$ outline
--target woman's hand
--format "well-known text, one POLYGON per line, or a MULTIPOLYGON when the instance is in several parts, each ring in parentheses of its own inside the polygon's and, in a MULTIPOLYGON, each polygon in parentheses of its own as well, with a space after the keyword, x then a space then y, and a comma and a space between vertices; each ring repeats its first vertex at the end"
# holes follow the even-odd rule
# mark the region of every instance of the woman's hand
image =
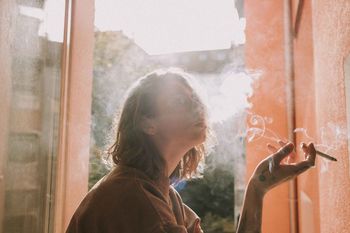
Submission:
POLYGON ((316 150, 315 149, 313 143, 307 145, 303 142, 302 147, 305 156, 305 160, 295 164, 285 164, 282 162, 286 157, 292 153, 294 149, 294 145, 290 142, 286 143, 282 141, 279 141, 280 148, 279 149, 274 146, 270 144, 267 145, 269 150, 272 154, 265 159, 259 163, 254 172, 250 181, 253 182, 255 189, 263 195, 268 191, 274 187, 286 181, 294 178, 298 175, 302 173, 315 165, 316 150))
POLYGON ((302 149, 305 155, 305 160, 295 164, 286 164, 282 162, 287 156, 293 152, 295 146, 291 143, 285 143, 281 141, 279 143, 280 147, 279 149, 271 145, 267 145, 272 154, 258 164, 248 184, 246 191, 240 219, 238 224, 237 233, 257 232, 261 232, 262 215, 263 205, 263 198, 267 191, 280 184, 297 176, 315 165, 316 150, 311 142, 309 145, 302 143, 302 149))

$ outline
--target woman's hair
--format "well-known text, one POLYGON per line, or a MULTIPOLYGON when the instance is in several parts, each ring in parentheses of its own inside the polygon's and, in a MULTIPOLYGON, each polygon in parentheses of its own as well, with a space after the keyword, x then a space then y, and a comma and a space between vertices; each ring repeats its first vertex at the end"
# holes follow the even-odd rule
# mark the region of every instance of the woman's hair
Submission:
MULTIPOLYGON (((178 81, 190 89, 193 90, 190 84, 190 76, 182 71, 175 69, 169 69, 165 70, 158 70, 150 73, 138 80, 129 90, 120 115, 117 121, 116 138, 113 144, 108 150, 108 155, 111 156, 116 165, 124 165, 140 169, 146 173, 151 179, 156 179, 164 175, 165 161, 148 135, 141 129, 141 122, 143 117, 152 117, 156 116, 156 110, 155 101, 160 90, 165 83, 169 79, 178 81)), ((181 179, 188 178, 197 173, 197 167, 199 163, 204 157, 205 151, 204 143, 190 149, 183 157, 176 168, 171 177, 181 179)))

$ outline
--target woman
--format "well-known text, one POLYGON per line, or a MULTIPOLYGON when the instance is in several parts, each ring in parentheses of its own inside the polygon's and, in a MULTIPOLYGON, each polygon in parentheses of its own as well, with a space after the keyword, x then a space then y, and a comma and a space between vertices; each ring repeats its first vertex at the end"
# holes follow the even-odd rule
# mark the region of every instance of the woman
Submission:
MULTIPOLYGON (((67 233, 196 233, 202 232, 199 217, 187 206, 183 203, 180 196, 170 184, 173 178, 188 178, 196 173, 196 169, 204 154, 204 143, 207 137, 207 112, 203 103, 190 84, 188 75, 176 70, 165 70, 153 72, 140 79, 130 90, 125 101, 118 124, 116 139, 109 152, 117 166, 105 177, 87 194, 74 214, 67 229, 67 233)), ((280 164, 282 160, 290 154, 294 148, 293 144, 280 142, 280 149, 269 144, 268 149, 273 153, 260 163, 255 170, 248 184, 237 232, 241 233, 250 232, 260 232, 263 197, 271 188, 300 174, 315 165, 315 150, 312 144, 302 146, 307 157, 305 161, 292 165, 280 164)))

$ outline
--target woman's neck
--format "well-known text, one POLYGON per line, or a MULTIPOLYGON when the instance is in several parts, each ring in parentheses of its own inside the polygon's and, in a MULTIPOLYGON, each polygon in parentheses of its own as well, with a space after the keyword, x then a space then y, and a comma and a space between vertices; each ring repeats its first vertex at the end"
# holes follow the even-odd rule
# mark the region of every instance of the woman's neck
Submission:
POLYGON ((183 157, 190 149, 190 148, 174 143, 166 143, 162 142, 160 143, 155 140, 155 143, 161 155, 165 161, 166 165, 166 172, 169 178, 171 174, 172 174, 183 157))

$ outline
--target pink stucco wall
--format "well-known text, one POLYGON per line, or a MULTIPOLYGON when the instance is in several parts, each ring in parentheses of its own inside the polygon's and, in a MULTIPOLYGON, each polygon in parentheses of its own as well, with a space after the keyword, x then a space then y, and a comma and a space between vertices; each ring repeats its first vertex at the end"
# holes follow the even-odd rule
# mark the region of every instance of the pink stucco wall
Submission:
MULTIPOLYGON (((350 55, 350 1, 346 0, 333 1, 321 0, 303 1, 303 5, 298 36, 294 40, 295 119, 295 127, 307 130, 307 135, 301 131, 297 134, 295 143, 298 144, 302 141, 314 141, 318 149, 337 157, 338 162, 330 162, 318 156, 315 168, 298 177, 297 184, 298 200, 298 220, 297 224, 299 233, 343 233, 350 232, 350 179, 348 141, 350 128, 347 124, 346 106, 344 69, 343 67, 344 59, 350 55)), ((254 87, 254 94, 251 99, 253 112, 262 116, 272 117, 275 121, 267 127, 283 137, 287 137, 285 98, 284 66, 283 23, 283 1, 254 1, 248 0, 244 2, 247 22, 246 33, 246 64, 249 69, 262 71, 262 75, 254 87)), ((279 232, 289 232, 288 186, 282 186, 269 193, 264 203, 263 232, 270 233, 279 232)), ((267 154, 264 150, 267 140, 263 138, 247 144, 247 164, 248 178, 256 164, 267 154)), ((298 1, 293 1, 293 23, 295 18, 298 1)), ((299 151, 296 158, 303 160, 303 156, 299 151)))
POLYGON ((343 63, 345 57, 349 56, 350 48, 350 1, 346 0, 331 1, 323 0, 318 0, 313 2, 313 30, 314 52, 315 89, 317 125, 317 138, 320 143, 333 147, 330 152, 339 159, 336 163, 325 162, 318 167, 319 175, 319 203, 320 233, 343 233, 350 232, 350 183, 348 142, 350 126, 347 126, 346 113, 345 83, 343 63))

